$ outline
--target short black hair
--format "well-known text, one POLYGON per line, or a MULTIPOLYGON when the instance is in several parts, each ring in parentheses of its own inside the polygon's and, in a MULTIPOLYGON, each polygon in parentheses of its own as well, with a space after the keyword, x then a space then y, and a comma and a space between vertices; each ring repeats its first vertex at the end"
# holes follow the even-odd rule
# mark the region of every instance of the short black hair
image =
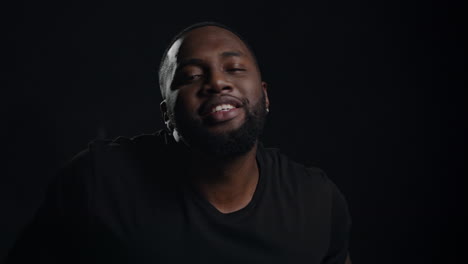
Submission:
POLYGON ((196 23, 187 27, 174 36, 165 50, 161 59, 158 70, 159 82, 162 97, 165 99, 165 87, 163 87, 163 77, 162 70, 163 72, 163 67, 166 62, 167 53, 168 53, 170 49, 176 41, 189 32, 197 28, 208 26, 215 26, 229 31, 238 37, 246 46, 252 55, 255 63, 260 71, 256 57, 254 52, 252 48, 249 44, 244 37, 231 28, 227 26, 217 22, 207 21, 196 23))

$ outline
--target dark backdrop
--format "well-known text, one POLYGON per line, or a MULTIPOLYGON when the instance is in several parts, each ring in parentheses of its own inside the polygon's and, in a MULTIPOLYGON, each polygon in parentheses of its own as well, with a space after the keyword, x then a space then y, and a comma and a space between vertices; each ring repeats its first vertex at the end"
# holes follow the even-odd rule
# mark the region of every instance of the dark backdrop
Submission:
POLYGON ((347 197, 353 219, 351 254, 354 263, 453 263, 459 254, 464 206, 461 202, 462 185, 467 166, 463 163, 465 123, 462 73, 465 67, 461 21, 463 13, 460 5, 453 3, 394 1, 351 1, 339 0, 297 5, 289 1, 275 4, 269 2, 247 3, 220 1, 212 6, 199 3, 187 4, 175 1, 147 4, 122 3, 86 5, 78 1, 49 5, 40 1, 2 5, 1 10, 3 67, 1 83, 2 135, 1 201, 0 262, 33 215, 41 200, 47 182, 61 164, 86 146, 91 139, 151 133, 163 127, 159 112, 160 97, 156 69, 165 46, 176 32, 194 22, 213 20, 232 26, 247 38, 256 52, 266 81, 270 84, 271 111, 263 140, 265 145, 277 147, 297 161, 323 168, 347 197))

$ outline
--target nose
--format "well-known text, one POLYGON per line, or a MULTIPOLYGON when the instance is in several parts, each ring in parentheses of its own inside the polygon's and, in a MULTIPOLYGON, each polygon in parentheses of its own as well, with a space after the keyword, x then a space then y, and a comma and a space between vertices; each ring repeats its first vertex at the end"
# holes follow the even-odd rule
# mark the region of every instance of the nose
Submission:
POLYGON ((225 74, 223 72, 219 71, 212 71, 203 86, 203 88, 201 92, 205 95, 220 93, 230 91, 232 90, 232 83, 230 83, 228 79, 227 81, 225 74))

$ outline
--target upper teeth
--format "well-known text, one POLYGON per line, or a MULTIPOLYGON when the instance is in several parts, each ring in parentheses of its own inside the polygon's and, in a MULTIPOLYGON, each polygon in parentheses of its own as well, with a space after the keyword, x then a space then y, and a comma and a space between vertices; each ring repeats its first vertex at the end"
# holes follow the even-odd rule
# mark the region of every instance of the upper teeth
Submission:
POLYGON ((212 108, 211 113, 219 111, 225 111, 235 108, 233 105, 227 104, 223 104, 212 108))

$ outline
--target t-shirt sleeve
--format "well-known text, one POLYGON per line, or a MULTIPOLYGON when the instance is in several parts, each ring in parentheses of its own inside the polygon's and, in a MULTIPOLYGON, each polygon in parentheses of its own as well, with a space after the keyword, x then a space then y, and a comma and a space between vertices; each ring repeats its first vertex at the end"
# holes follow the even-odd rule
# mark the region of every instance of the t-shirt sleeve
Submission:
POLYGON ((344 264, 346 260, 348 253, 349 240, 351 224, 351 217, 349 212, 347 203, 343 195, 339 190, 334 183, 330 181, 332 194, 331 222, 331 232, 330 243, 327 255, 324 259, 323 264, 344 264))
POLYGON ((71 242, 70 233, 75 231, 69 221, 71 216, 69 212, 80 211, 80 205, 74 202, 75 198, 80 199, 77 195, 82 185, 80 179, 86 171, 92 170, 89 163, 89 157, 84 153, 80 153, 70 162, 53 178, 46 191, 45 197, 34 218, 21 234, 14 246, 10 251, 6 259, 6 263, 70 263, 70 254, 71 242))

